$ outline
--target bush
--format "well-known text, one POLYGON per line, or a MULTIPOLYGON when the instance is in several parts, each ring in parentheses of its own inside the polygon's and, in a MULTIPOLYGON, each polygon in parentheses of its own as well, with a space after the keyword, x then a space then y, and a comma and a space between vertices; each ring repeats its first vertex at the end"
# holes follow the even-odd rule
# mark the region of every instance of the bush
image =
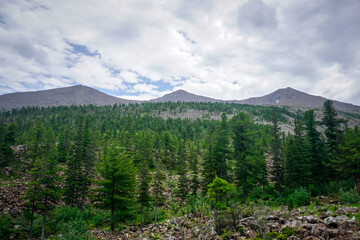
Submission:
POLYGON ((286 201, 286 202, 290 209, 294 207, 298 207, 308 205, 310 204, 310 196, 308 192, 303 188, 298 188, 300 189, 295 190, 295 192, 289 195, 286 201))
POLYGON ((9 239, 9 238, 13 231, 14 223, 13 218, 8 214, 1 214, 0 217, 0 239, 9 239))
POLYGON ((58 240, 74 240, 89 239, 90 235, 86 221, 82 219, 78 218, 76 218, 69 222, 60 222, 59 225, 59 230, 58 234, 55 239, 58 240))
POLYGON ((356 204, 356 203, 360 202, 360 198, 359 195, 355 189, 351 189, 350 191, 344 192, 341 190, 340 189, 339 196, 340 200, 344 203, 356 204))

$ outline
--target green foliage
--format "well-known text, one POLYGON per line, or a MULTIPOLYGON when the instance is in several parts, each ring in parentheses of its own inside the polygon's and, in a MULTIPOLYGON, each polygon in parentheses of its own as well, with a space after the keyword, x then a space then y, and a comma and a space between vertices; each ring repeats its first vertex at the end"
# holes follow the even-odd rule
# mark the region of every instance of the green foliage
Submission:
POLYGON ((209 201, 211 201, 216 209, 221 210, 226 208, 225 195, 228 192, 235 189, 235 186, 220 178, 216 176, 212 183, 208 185, 208 197, 209 201))
POLYGON ((341 201, 341 202, 346 203, 355 204, 359 202, 360 202, 360 197, 358 193, 355 189, 348 190, 350 191, 345 192, 341 190, 339 192, 339 197, 341 201))
POLYGON ((9 239, 11 234, 13 233, 14 229, 14 221, 10 214, 0 214, 0 239, 9 239))
POLYGON ((99 181, 99 185, 100 185, 98 197, 102 203, 102 207, 111 211, 111 230, 114 230, 116 221, 117 220, 123 221, 132 217, 132 210, 134 205, 135 179, 136 171, 130 158, 126 154, 123 149, 114 144, 110 144, 109 148, 104 148, 104 154, 102 159, 102 163, 99 167, 99 171, 103 179, 99 181))
POLYGON ((55 238, 57 240, 85 240, 89 239, 90 235, 86 221, 80 218, 75 218, 68 222, 60 222, 58 225, 59 230, 55 238))
POLYGON ((308 192, 304 188, 300 188, 298 189, 297 189, 291 194, 287 197, 287 204, 289 207, 291 209, 295 207, 299 207, 307 205, 311 204, 310 203, 310 196, 308 192))

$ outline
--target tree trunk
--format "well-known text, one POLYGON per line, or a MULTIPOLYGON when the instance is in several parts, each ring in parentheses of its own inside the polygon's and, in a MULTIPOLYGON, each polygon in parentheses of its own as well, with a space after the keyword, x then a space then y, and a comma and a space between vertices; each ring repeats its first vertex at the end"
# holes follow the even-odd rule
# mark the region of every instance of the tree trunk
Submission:
POLYGON ((359 195, 360 193, 360 182, 358 176, 354 175, 356 176, 354 176, 355 188, 359 195))
POLYGON ((279 192, 279 205, 282 205, 282 193, 280 189, 279 192))
POLYGON ((246 204, 247 200, 247 194, 245 190, 243 190, 243 203, 246 204))
POLYGON ((33 226, 34 212, 34 203, 32 203, 31 217, 30 222, 30 240, 34 239, 33 238, 33 226))
POLYGON ((140 229, 142 229, 143 221, 143 210, 144 206, 142 204, 141 209, 141 220, 140 229))
POLYGON ((318 192, 318 196, 320 199, 321 193, 320 187, 320 183, 318 180, 316 184, 318 192))
POLYGON ((45 229, 46 215, 47 214, 43 213, 42 218, 42 222, 41 235, 41 239, 44 240, 45 240, 45 229))
POLYGON ((155 201, 155 226, 157 226, 157 201, 155 201))

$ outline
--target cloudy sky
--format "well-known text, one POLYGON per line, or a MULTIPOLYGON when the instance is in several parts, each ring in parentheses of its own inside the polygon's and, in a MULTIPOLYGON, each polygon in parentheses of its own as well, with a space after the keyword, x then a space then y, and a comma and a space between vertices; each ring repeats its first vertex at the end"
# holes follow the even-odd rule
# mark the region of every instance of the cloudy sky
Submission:
POLYGON ((41 90, 80 84, 90 86, 112 95, 130 99, 149 99, 161 96, 174 90, 183 89, 193 93, 220 99, 240 99, 267 94, 280 88, 290 87, 313 94, 360 105, 360 0, 354 0, 211 0, 68 0, 54 1, 22 0, 0 0, 0 94, 19 91, 41 90))

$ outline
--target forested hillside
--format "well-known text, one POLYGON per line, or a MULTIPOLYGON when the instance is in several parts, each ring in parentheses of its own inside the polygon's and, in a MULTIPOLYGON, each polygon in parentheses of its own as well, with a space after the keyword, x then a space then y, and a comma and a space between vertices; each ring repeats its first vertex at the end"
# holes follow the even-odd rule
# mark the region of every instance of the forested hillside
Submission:
POLYGON ((360 179, 360 131, 357 125, 359 118, 356 114, 348 115, 352 124, 335 110, 331 101, 326 101, 322 110, 300 110, 287 107, 269 107, 219 103, 147 103, 109 106, 81 106, 14 109, 0 114, 0 164, 2 169, 0 183, 0 239, 105 239, 111 237, 118 239, 284 239, 291 236, 304 238, 310 235, 317 236, 302 222, 318 227, 323 224, 328 237, 345 236, 352 239, 358 236, 360 179), (339 223, 337 217, 343 217, 346 226, 339 223), (328 205, 335 202, 343 205, 328 205), (352 207, 343 206, 351 203, 352 207), (306 217, 315 218, 310 221, 306 217), (321 214, 327 214, 323 219, 321 214))

